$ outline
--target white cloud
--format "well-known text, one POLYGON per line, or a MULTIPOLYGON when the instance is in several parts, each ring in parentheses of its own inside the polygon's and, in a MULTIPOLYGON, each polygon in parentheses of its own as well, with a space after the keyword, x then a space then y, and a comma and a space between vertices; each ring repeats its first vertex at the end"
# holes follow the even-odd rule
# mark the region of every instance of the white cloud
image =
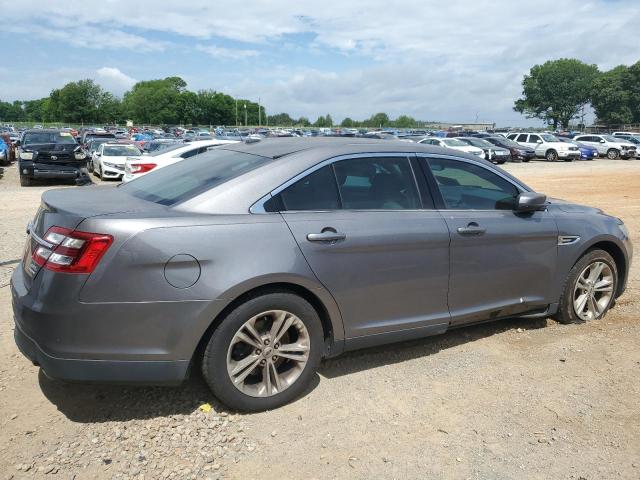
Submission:
POLYGON ((113 67, 103 67, 96 70, 97 77, 96 80, 107 90, 117 94, 121 94, 132 87, 137 81, 137 80, 125 74, 117 68, 113 67))
POLYGON ((243 49, 235 49, 220 47, 213 45, 207 45, 197 44, 195 49, 199 51, 207 54, 215 58, 232 60, 258 56, 259 52, 255 50, 243 49))
POLYGON ((495 120, 501 123, 529 123, 511 109, 520 91, 520 82, 531 66, 553 58, 574 57, 605 69, 638 61, 637 49, 621 47, 620 41, 640 26, 640 9, 636 0, 556 0, 471 2, 467 0, 407 0, 391 4, 386 0, 369 0, 365 3, 336 0, 290 2, 286 0, 257 0, 240 8, 222 8, 218 2, 191 0, 187 9, 179 2, 164 0, 57 1, 23 0, 19 2, 3 1, 3 14, 11 20, 11 29, 81 48, 108 50, 113 57, 100 63, 117 64, 119 50, 147 51, 159 61, 136 69, 136 77, 157 78, 185 70, 193 80, 190 88, 231 88, 230 93, 256 98, 260 95, 268 111, 282 111, 313 116, 329 112, 336 118, 347 114, 361 118, 375 112, 408 113, 422 119, 461 120, 495 120), (216 69, 200 66, 192 50, 209 54, 213 59, 231 61, 233 68, 216 69), (252 62, 232 62, 241 58, 251 58, 252 62))

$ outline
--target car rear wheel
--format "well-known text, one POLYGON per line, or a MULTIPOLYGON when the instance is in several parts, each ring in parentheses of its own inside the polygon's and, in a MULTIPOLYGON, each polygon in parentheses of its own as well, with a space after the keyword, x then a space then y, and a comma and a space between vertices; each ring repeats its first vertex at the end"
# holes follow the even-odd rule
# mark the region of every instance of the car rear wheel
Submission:
POLYGON ((204 378, 216 397, 228 406, 243 411, 261 411, 276 408, 289 402, 302 394, 315 374, 322 356, 323 340, 323 331, 320 319, 314 308, 304 299, 294 294, 282 292, 275 292, 251 298, 231 311, 214 331, 206 347, 202 361, 202 371, 204 378))
POLYGON ((550 150, 546 152, 545 157, 547 161, 553 162, 557 160, 558 158, 557 152, 554 150, 550 150))
POLYGON ((618 282, 618 274, 615 262, 607 252, 598 249, 588 252, 577 262, 569 273, 559 305, 558 312, 555 317, 560 323, 581 323, 602 318, 613 304, 618 282))
POLYGON ((607 151, 607 158, 610 159, 617 159, 621 156, 620 155, 619 151, 613 148, 607 151))

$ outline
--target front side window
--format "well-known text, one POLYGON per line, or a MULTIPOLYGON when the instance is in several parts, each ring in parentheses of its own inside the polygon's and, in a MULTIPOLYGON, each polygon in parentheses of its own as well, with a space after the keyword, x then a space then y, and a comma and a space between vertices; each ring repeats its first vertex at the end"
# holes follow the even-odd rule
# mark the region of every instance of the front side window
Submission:
POLYGON ((483 167, 465 162, 442 159, 429 159, 429 165, 437 183, 447 209, 470 210, 511 210, 515 208, 517 195, 520 193, 517 187, 505 179, 483 167))
POLYGON ((516 142, 521 142, 526 143, 528 135, 526 134, 520 134, 517 138, 516 142))
POLYGON ((541 138, 537 135, 530 135, 529 138, 529 143, 535 143, 542 142, 541 138))

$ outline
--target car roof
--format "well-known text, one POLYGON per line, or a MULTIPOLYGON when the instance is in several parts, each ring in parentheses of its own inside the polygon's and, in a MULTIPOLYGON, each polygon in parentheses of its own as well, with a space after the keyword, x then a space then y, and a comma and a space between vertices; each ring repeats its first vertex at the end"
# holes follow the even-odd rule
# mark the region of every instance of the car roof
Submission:
POLYGON ((205 213, 213 211, 228 213, 246 213, 249 207, 260 198, 291 179, 326 160, 342 156, 376 154, 401 154, 406 153, 408 157, 415 153, 421 153, 452 157, 478 164, 499 172, 527 190, 531 190, 523 182, 485 160, 462 151, 398 140, 387 140, 344 137, 286 137, 282 138, 272 138, 251 142, 240 142, 222 145, 200 155, 211 155, 213 160, 217 151, 221 150, 245 153, 269 158, 273 160, 260 167, 220 185, 173 208, 180 210, 205 213))

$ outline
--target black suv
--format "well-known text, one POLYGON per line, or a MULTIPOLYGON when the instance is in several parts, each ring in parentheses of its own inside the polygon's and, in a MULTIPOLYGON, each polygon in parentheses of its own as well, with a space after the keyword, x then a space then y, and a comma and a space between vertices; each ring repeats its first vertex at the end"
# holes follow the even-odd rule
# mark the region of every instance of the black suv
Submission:
POLYGON ((52 178, 73 179, 77 180, 87 174, 83 169, 86 165, 86 155, 70 133, 52 129, 35 129, 26 131, 17 143, 18 148, 17 157, 20 176, 20 185, 25 186, 30 186, 34 179, 48 179, 52 178))

